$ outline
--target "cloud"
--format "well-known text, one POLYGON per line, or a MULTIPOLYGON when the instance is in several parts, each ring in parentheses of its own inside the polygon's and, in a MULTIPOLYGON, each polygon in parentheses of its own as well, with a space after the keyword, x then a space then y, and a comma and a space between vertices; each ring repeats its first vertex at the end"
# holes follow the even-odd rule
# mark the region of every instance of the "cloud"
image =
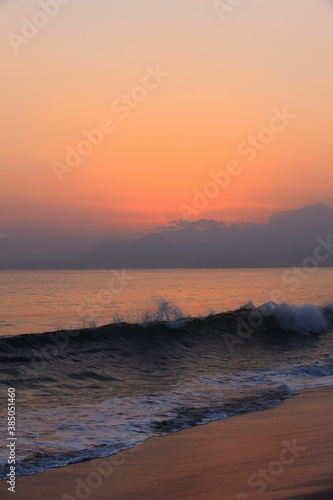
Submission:
POLYGON ((189 222, 190 221, 178 220, 179 221, 174 220, 170 221, 168 226, 161 225, 156 228, 161 231, 170 230, 177 230, 186 228, 191 229, 209 229, 216 228, 225 227, 225 223, 222 221, 218 221, 211 219, 210 220, 206 219, 198 219, 200 220, 189 222))

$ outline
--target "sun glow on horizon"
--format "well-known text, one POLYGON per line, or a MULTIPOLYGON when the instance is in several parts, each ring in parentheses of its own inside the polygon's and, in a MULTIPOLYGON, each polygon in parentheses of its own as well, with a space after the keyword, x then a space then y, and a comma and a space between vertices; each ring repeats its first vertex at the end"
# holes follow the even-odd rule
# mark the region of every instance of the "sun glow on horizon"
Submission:
MULTIPOLYGON (((87 0, 62 6, 57 14, 14 51, 10 38, 3 39, 0 46, 3 64, 2 94, 6 95, 0 125, 3 140, 1 197, 4 207, 2 224, 6 230, 75 235, 131 236, 156 230, 159 225, 184 217, 183 205, 193 209, 190 219, 211 218, 228 222, 265 222, 272 213, 321 202, 333 206, 333 155, 331 147, 333 70, 331 66, 333 41, 332 22, 333 10, 325 1, 303 0, 273 2, 244 2, 221 22, 211 2, 179 0, 166 3, 162 0, 141 2, 130 0, 120 3, 101 1, 98 8, 87 0), (219 185, 211 176, 227 170, 231 162, 238 164, 219 185), (295 117, 286 122, 272 120, 277 112, 295 117)), ((36 5, 32 0, 19 0, 0 5, 2 26, 5 33, 27 33, 20 18, 35 19, 36 5)))

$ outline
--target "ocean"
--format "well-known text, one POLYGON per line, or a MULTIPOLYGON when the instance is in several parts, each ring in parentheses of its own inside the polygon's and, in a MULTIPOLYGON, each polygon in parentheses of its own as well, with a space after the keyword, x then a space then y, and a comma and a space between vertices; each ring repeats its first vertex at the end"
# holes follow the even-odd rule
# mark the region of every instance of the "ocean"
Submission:
MULTIPOLYGON (((333 384, 333 268, 309 269, 287 269, 207 269, 60 271, 1 271, 0 362, 1 403, 6 407, 8 387, 16 390, 17 475, 31 474, 92 458, 103 457, 134 446, 148 439, 219 419, 274 407, 304 388, 333 384)), ((8 453, 2 447, 0 479, 6 478, 8 453)), ((7 419, 2 412, 2 424, 7 419)))

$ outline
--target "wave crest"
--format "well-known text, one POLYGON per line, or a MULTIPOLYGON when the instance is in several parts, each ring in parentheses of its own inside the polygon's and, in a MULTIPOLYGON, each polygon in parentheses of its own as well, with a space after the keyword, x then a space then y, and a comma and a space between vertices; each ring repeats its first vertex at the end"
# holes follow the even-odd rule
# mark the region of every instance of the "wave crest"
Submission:
MULTIPOLYGON (((88 349, 94 344, 94 349, 101 350, 126 344, 130 350, 134 350, 140 345, 148 345, 152 342, 162 349, 173 344, 179 344, 212 348, 223 342, 224 346, 227 339, 234 339, 238 343, 242 343, 254 334, 281 338, 281 342, 288 342, 287 338, 282 335, 283 331, 305 335, 316 334, 326 331, 333 327, 333 304, 322 307, 309 304, 301 306, 292 305, 284 303, 278 304, 268 302, 257 307, 250 303, 235 311, 214 314, 204 317, 183 317, 179 308, 170 302, 163 300, 158 304, 154 310, 143 313, 139 322, 129 323, 122 321, 117 321, 105 326, 93 327, 70 331, 64 330, 54 332, 38 334, 27 334, 0 338, 1 362, 29 362, 31 350, 38 351, 48 345, 48 356, 52 358, 54 352, 66 356, 67 347, 77 350, 88 349)), ((261 337, 257 337, 256 343, 260 342, 261 337)))
POLYGON ((269 306, 271 314, 278 328, 285 330, 291 330, 301 334, 319 333, 320 332, 325 331, 329 328, 330 318, 329 309, 326 310, 324 307, 320 307, 310 304, 300 306, 292 305, 286 303, 276 304, 271 302, 259 307, 259 309, 269 306))

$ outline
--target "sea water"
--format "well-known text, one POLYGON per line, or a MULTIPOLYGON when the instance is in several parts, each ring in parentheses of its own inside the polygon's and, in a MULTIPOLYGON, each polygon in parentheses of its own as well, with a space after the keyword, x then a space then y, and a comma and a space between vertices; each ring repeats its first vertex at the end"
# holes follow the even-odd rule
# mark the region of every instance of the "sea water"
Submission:
MULTIPOLYGON (((8 387, 16 388, 17 428, 17 474, 30 474, 91 458, 106 456, 131 447, 149 438, 239 414, 273 407, 296 394, 302 388, 333 384, 333 312, 332 299, 333 269, 321 269, 295 274, 289 269, 176 270, 79 271, 1 271, 0 278, 2 297, 0 353, 0 377, 2 404, 6 404, 8 387)), ((1 462, 1 478, 7 477, 6 454, 2 449, 1 462)))

